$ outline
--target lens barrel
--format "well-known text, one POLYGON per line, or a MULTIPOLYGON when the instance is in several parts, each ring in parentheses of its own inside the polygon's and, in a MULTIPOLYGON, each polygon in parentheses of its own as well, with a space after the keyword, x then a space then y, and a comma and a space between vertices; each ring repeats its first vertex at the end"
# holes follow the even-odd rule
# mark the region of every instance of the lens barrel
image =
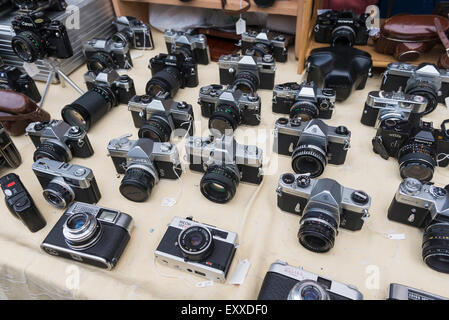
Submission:
POLYGON ((422 252, 422 256, 425 263, 431 268, 436 271, 444 273, 449 274, 449 223, 441 223, 437 222, 432 224, 431 224, 425 229, 423 237, 422 252))
POLYGON ((22 60, 26 62, 31 63, 45 56, 45 49, 41 37, 33 32, 29 31, 25 31, 20 33, 12 38, 11 46, 16 55, 22 60))
POLYGON ((290 118, 293 119, 299 119, 303 122, 309 121, 318 117, 319 111, 316 105, 313 103, 309 101, 298 101, 291 107, 290 114, 290 118))
POLYGON ((320 253, 327 252, 333 248, 338 228, 338 223, 332 216, 321 211, 317 211, 312 208, 306 212, 305 212, 301 220, 300 227, 298 234, 298 239, 301 245, 311 251, 320 253))
POLYGON ((119 190, 122 195, 129 200, 136 202, 143 202, 147 200, 150 195, 155 184, 155 179, 154 175, 147 170, 141 167, 135 166, 130 166, 127 170, 125 175, 121 183, 119 190))
POLYGON ((427 182, 431 180, 433 176, 434 170, 435 165, 436 167, 436 160, 433 151, 427 146, 422 144, 416 143, 412 143, 406 145, 399 150, 398 157, 398 161, 400 165, 400 174, 403 179, 408 178, 413 178, 417 179, 422 182, 427 182))
POLYGON ((180 71, 175 67, 166 67, 155 74, 150 81, 146 84, 146 95, 156 96, 159 92, 163 93, 168 92, 170 93, 170 97, 174 97, 182 84, 180 71))
POLYGON ((170 141, 172 130, 167 120, 161 116, 157 115, 156 116, 152 116, 149 120, 145 122, 143 126, 139 129, 138 134, 138 138, 147 138, 151 139, 156 142, 166 142, 170 141))
POLYGON ((213 112, 209 120, 209 129, 219 131, 220 135, 224 135, 228 131, 234 132, 240 122, 240 115, 239 111, 236 106, 226 104, 222 104, 218 106, 213 112))
POLYGON ((100 238, 102 233, 101 225, 96 218, 96 217, 91 214, 87 213, 75 213, 67 219, 63 226, 63 235, 67 244, 71 248, 75 250, 85 250, 95 245, 100 238))
POLYGON ((203 195, 208 199, 216 203, 221 203, 221 204, 229 202, 234 196, 236 192, 237 187, 240 181, 240 177, 239 176, 234 169, 226 166, 210 166, 202 178, 200 184, 200 189, 203 195))
POLYGON ((65 208, 75 199, 75 195, 72 189, 64 183, 60 183, 50 182, 44 190, 43 195, 47 202, 52 205, 56 207, 61 209, 65 208))
POLYGON ((322 149, 316 146, 312 145, 299 145, 294 151, 292 155, 292 168, 296 173, 301 174, 305 174, 309 173, 311 178, 319 177, 322 174, 327 163, 327 159, 326 154, 322 149))
POLYGON ((178 241, 178 245, 181 250, 183 255, 187 260, 192 261, 202 261, 209 257, 213 250, 214 246, 213 237, 210 230, 202 226, 191 226, 184 230, 179 234, 178 241))
POLYGON ((259 78, 253 73, 252 72, 243 70, 237 73, 235 80, 232 85, 238 90, 239 90, 244 93, 249 94, 253 94, 256 92, 260 85, 259 78))

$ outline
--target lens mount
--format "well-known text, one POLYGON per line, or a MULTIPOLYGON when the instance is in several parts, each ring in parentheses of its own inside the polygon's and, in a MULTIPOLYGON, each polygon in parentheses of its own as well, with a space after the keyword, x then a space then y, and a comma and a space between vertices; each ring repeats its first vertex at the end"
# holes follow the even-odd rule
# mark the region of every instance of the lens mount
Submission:
POLYGON ((57 161, 62 162, 69 162, 72 158, 72 153, 68 146, 64 144, 58 140, 52 139, 47 139, 40 144, 36 149, 33 156, 33 160, 35 161, 39 159, 48 159, 57 161))
POLYGON ((105 52, 97 52, 87 59, 87 62, 86 62, 88 70, 93 72, 97 74, 104 71, 104 70, 109 68, 114 69, 115 69, 115 65, 114 60, 110 54, 105 52))
POLYGON ((24 31, 13 37, 11 42, 11 46, 16 55, 22 60, 26 62, 31 63, 45 56, 46 50, 44 46, 44 42, 42 41, 41 37, 33 32, 29 31, 24 31))
POLYGON ((332 32, 332 46, 338 45, 353 46, 356 36, 355 31, 350 26, 344 25, 343 25, 336 27, 332 32))
POLYGON ((87 213, 75 213, 68 218, 65 222, 63 226, 63 235, 68 246, 75 250, 85 250, 95 245, 100 238, 102 233, 101 225, 98 221, 94 215, 87 213))
POLYGON ((208 228, 201 226, 190 226, 181 232, 178 237, 178 245, 185 259, 192 261, 202 261, 208 258, 212 252, 214 248, 214 244, 213 237, 211 232, 208 228))
POLYGON ((63 178, 57 177, 50 182, 43 191, 43 195, 46 201, 50 204, 60 209, 66 208, 70 203, 74 201, 75 197, 75 194, 72 188, 65 182, 63 178))
POLYGON ((449 274, 449 223, 445 223, 435 222, 437 223, 430 224, 425 230, 423 238, 422 251, 422 256, 425 263, 431 268, 436 271, 444 273, 449 274))
POLYGON ((241 121, 240 117, 240 113, 237 107, 229 104, 219 104, 213 112, 209 120, 209 129, 217 131, 220 135, 224 135, 227 131, 231 133, 235 131, 241 121))
POLYGON ((215 165, 208 168, 206 172, 202 178, 200 184, 200 189, 202 194, 208 199, 213 202, 223 204, 229 202, 234 196, 236 192, 237 187, 240 182, 240 174, 237 167, 234 165, 227 165, 221 166, 215 165))
POLYGON ((408 178, 414 178, 420 180, 418 181, 427 182, 432 179, 436 162, 435 157, 431 149, 427 146, 423 144, 417 143, 411 143, 404 146, 399 150, 398 155, 398 160, 400 167, 400 174, 403 179, 408 178))
POLYGON ((324 169, 327 164, 327 156, 326 152, 319 147, 314 145, 301 145, 294 149, 292 156, 292 167, 295 173, 302 174, 310 173, 310 178, 314 178, 319 176, 323 173, 324 169))
POLYGON ((317 107, 313 102, 305 100, 301 100, 294 103, 290 110, 290 118, 293 119, 299 119, 303 122, 309 121, 318 117, 319 111, 317 107))
POLYGON ((311 251, 319 253, 327 252, 333 248, 336 235, 337 237, 339 223, 328 213, 326 213, 321 210, 317 210, 313 208, 309 208, 304 214, 301 220, 298 235, 298 239, 301 245, 311 251))
POLYGON ((167 119, 162 116, 158 115, 153 115, 149 120, 145 122, 143 126, 139 129, 138 134, 138 138, 147 138, 151 139, 156 142, 166 142, 170 141, 171 133, 172 133, 172 129, 167 119))
POLYGON ((297 283, 290 291, 287 300, 330 300, 328 292, 318 282, 311 280, 305 280, 297 283))
POLYGON ((146 86, 146 95, 156 96, 159 92, 163 93, 167 92, 170 93, 170 97, 174 97, 182 84, 181 79, 181 74, 179 70, 175 67, 166 67, 155 74, 149 81, 146 86))
POLYGON ((256 93, 257 89, 258 89, 260 84, 258 76, 253 73, 254 72, 244 70, 237 73, 235 80, 233 83, 233 87, 242 92, 248 94, 252 94, 256 93))
POLYGON ((132 164, 127 168, 125 175, 122 180, 121 184, 119 188, 120 192, 123 196, 129 200, 136 202, 143 202, 147 200, 151 193, 154 186, 157 181, 157 176, 156 171, 148 166, 140 164, 132 164))

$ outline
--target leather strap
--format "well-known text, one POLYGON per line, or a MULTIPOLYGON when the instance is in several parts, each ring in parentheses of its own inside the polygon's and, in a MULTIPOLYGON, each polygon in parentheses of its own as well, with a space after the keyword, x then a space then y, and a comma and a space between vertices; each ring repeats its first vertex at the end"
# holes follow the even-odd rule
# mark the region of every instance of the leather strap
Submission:
POLYGON ((250 0, 241 0, 242 2, 246 2, 246 6, 238 10, 232 10, 226 9, 227 1, 228 0, 221 0, 222 7, 223 13, 224 13, 228 15, 239 15, 244 13, 248 11, 250 8, 251 7, 250 0))
MULTIPOLYGON (((442 25, 440 21, 436 18, 434 18, 434 23, 439 37, 442 43, 446 50, 447 53, 449 49, 449 39, 448 39, 446 34, 445 33, 442 25)), ((449 53, 448 54, 449 56, 449 53)))

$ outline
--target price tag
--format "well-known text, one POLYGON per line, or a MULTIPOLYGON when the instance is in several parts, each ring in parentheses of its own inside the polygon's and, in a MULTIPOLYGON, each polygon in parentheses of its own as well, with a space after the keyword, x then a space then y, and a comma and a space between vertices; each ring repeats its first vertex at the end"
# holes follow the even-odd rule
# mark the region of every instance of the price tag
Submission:
POLYGON ((196 283, 196 287, 201 288, 213 286, 214 282, 212 281, 203 281, 205 282, 200 282, 196 283))
POLYGON ((175 205, 176 203, 176 199, 172 198, 164 198, 162 201, 161 206, 166 207, 171 207, 175 205))
POLYGON ((24 62, 23 65, 24 68, 27 73, 30 77, 33 77, 37 75, 40 71, 36 64, 34 63, 32 63, 24 62))
POLYGON ((387 238, 391 240, 405 240, 406 238, 405 234, 387 234, 387 238))
POLYGON ((242 34, 246 32, 246 21, 240 17, 236 24, 236 34, 238 35, 242 34))
POLYGON ((244 260, 239 262, 239 263, 235 269, 229 281, 230 284, 235 284, 239 285, 243 284, 244 281, 248 272, 250 266, 250 262, 246 259, 244 260))

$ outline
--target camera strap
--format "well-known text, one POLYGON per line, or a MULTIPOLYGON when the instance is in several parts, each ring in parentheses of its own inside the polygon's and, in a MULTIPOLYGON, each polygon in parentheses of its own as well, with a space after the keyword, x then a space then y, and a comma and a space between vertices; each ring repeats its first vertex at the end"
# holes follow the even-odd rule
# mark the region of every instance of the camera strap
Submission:
POLYGON ((250 8, 251 7, 250 0, 242 0, 242 2, 246 2, 246 6, 243 7, 237 10, 233 10, 227 9, 226 10, 227 0, 221 0, 221 4, 223 12, 224 13, 228 15, 239 15, 244 13, 248 11, 250 8))

